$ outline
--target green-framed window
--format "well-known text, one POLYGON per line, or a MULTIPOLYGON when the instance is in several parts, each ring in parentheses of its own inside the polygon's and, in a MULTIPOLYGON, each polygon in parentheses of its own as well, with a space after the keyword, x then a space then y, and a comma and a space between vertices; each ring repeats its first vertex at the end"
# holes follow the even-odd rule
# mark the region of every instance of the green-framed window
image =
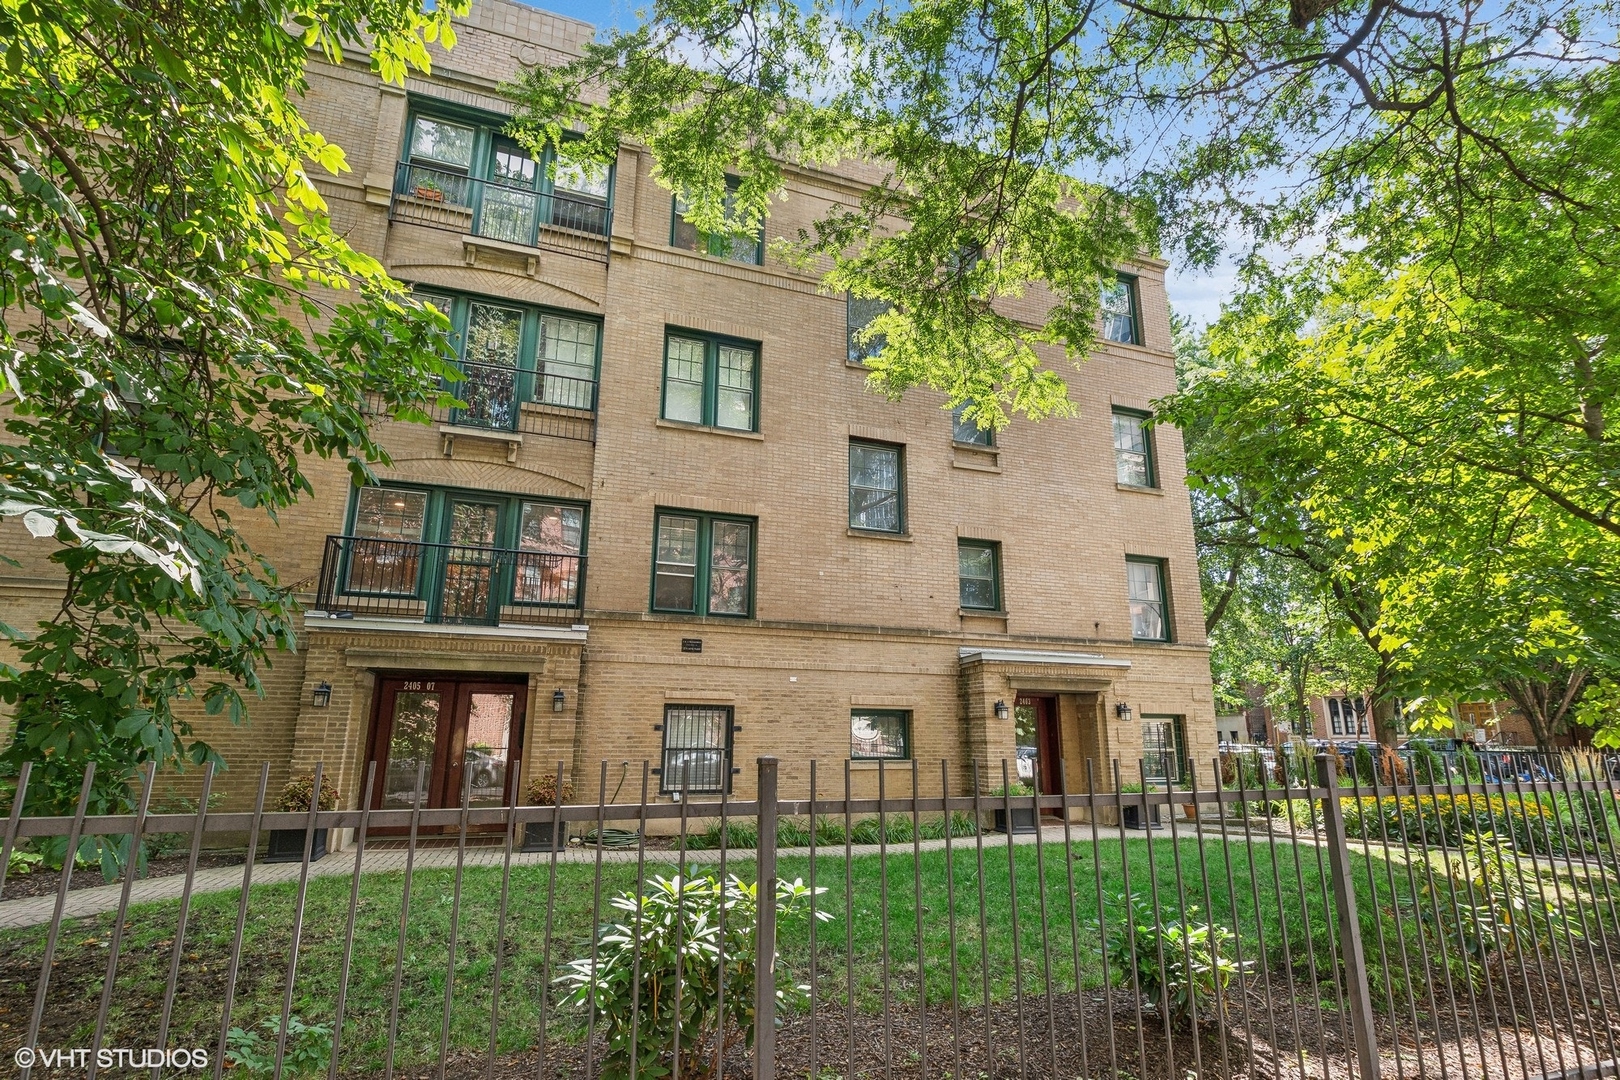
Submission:
POLYGON ((1156 558, 1128 556, 1126 560, 1129 602, 1133 639, 1148 641, 1170 641, 1169 607, 1166 587, 1165 562, 1156 558))
POLYGON ((991 447, 995 445, 993 428, 980 428, 976 420, 967 418, 964 414, 968 406, 964 404, 952 410, 953 432, 953 441, 960 444, 984 447, 991 447))
POLYGON ((422 599, 429 619, 449 617, 451 621, 477 621, 504 605, 578 606, 588 531, 588 503, 420 485, 384 485, 355 488, 348 510, 345 557, 340 579, 342 593, 422 599))
POLYGON ((659 509, 655 515, 651 600, 652 611, 745 618, 752 615, 755 520, 676 509, 659 509))
POLYGON ((662 727, 662 750, 659 774, 661 793, 719 794, 730 789, 732 772, 731 761, 735 727, 733 710, 730 706, 669 704, 665 706, 662 727))
MULTIPOLYGON (((686 218, 688 205, 677 196, 673 196, 672 201, 670 242, 671 246, 741 263, 762 265, 764 260, 764 223, 762 222, 756 234, 748 235, 713 234, 704 232, 686 218)), ((734 178, 728 178, 728 192, 724 200, 724 212, 729 220, 734 212, 735 191, 739 182, 734 178)))
POLYGON ((675 328, 666 329, 661 416, 665 419, 741 431, 758 431, 759 344, 675 328))
POLYGON ((860 340, 862 332, 877 318, 890 310, 890 302, 879 299, 858 298, 848 292, 846 307, 847 360, 851 363, 862 364, 882 351, 885 341, 881 334, 864 341, 860 340))
POLYGON ((1184 720, 1181 716, 1157 715, 1144 715, 1141 719, 1143 750, 1142 757, 1143 779, 1148 782, 1169 783, 1182 783, 1186 781, 1188 766, 1184 720))
POLYGON ((1157 487, 1157 479, 1151 429, 1151 418, 1146 414, 1116 408, 1112 414, 1112 427, 1116 466, 1117 483, 1138 487, 1157 487))
POLYGON ((537 158, 504 132, 508 118, 436 102, 416 101, 408 114, 397 194, 472 214, 471 230, 477 235, 529 246, 535 245, 539 228, 552 227, 605 235, 609 228, 613 188, 612 163, 562 163, 551 148, 537 158))
POLYGON ((960 606, 964 609, 1001 611, 1000 545, 989 541, 958 539, 959 590, 960 606))
POLYGON ((911 756, 911 712, 903 710, 873 709, 853 709, 851 713, 851 744, 850 757, 855 760, 909 760, 911 756))
POLYGON ((904 446, 851 439, 849 454, 849 527, 858 530, 902 534, 905 530, 904 446))
POLYGON ((1137 279, 1132 275, 1118 274, 1114 279, 1103 284, 1100 291, 1100 304, 1102 316, 1102 336, 1109 341, 1137 345, 1142 344, 1139 310, 1139 293, 1137 279))
POLYGON ((452 325, 452 342, 467 378, 446 388, 467 404, 452 416, 455 424, 515 431, 523 409, 528 406, 595 412, 601 348, 601 320, 593 316, 420 287, 413 294, 447 313, 452 325))

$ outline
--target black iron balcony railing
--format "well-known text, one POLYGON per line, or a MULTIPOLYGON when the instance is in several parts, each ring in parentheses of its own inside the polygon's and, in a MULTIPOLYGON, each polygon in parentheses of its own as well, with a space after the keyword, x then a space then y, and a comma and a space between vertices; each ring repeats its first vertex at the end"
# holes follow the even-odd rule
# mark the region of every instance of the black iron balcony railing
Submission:
POLYGON ((606 262, 608 249, 606 241, 611 229, 611 209, 607 201, 571 195, 541 192, 475 179, 457 172, 403 162, 398 164, 390 213, 393 219, 517 245, 553 250, 606 262))
POLYGON ((457 544, 440 544, 349 536, 327 536, 315 607, 332 615, 347 614, 468 625, 521 625, 570 624, 578 622, 583 610, 586 558, 575 554, 457 544))
MULTIPOLYGON (((461 407, 450 406, 428 409, 429 418, 440 423, 499 432, 525 433, 590 442, 594 442, 597 384, 595 379, 559 374, 543 369, 536 371, 509 365, 463 362, 458 365, 466 376, 463 380, 445 383, 444 389, 466 404, 461 407)), ((380 400, 371 402, 376 415, 381 415, 382 405, 380 400)))

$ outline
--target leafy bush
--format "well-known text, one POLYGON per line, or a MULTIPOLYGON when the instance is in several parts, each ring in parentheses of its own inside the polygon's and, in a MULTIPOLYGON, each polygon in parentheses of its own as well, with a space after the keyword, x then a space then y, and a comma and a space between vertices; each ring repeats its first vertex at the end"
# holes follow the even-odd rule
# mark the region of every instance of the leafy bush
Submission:
POLYGON ((1390 840, 1441 847, 1460 847, 1464 839, 1489 834, 1510 839, 1515 849, 1525 853, 1558 854, 1563 852, 1555 806, 1532 795, 1460 795, 1365 797, 1345 800, 1346 835, 1364 839, 1379 839, 1386 835, 1390 840))
MULTIPOLYGON (((557 982, 569 988, 561 1004, 580 1008, 592 1003, 605 1028, 608 1044, 601 1073, 608 1080, 638 1080, 671 1074, 678 1041, 680 1071, 674 1080, 691 1080, 711 1074, 718 1055, 739 1044, 752 1046, 755 1032, 755 937, 757 886, 730 875, 723 884, 712 876, 653 878, 644 895, 623 893, 609 901, 620 917, 603 928, 597 941, 597 957, 574 960, 557 982)), ((813 893, 799 881, 778 881, 775 902, 779 917, 788 918, 813 893)), ((807 1000, 808 987, 793 983, 776 955, 776 1012, 807 1000)))
MULTIPOLYGON (((288 781, 282 790, 278 803, 278 809, 283 812, 308 812, 314 795, 313 790, 314 777, 312 773, 294 777, 288 781)), ((329 811, 336 809, 339 796, 338 790, 323 773, 318 810, 329 811)))
POLYGON ((1460 852, 1431 853, 1429 862, 1434 871, 1432 885, 1426 880, 1412 906, 1416 915, 1445 938, 1463 943, 1472 978, 1483 974, 1471 965, 1501 965, 1506 957, 1544 947, 1556 952, 1558 939, 1575 940, 1582 936, 1574 917, 1563 905, 1561 891, 1551 885, 1549 871, 1532 857, 1520 856, 1509 844, 1486 832, 1466 839, 1460 852))
POLYGON ((10 853, 7 863, 7 876, 13 875, 24 876, 39 868, 45 859, 41 854, 15 847, 10 853))
POLYGON ((1214 1014, 1217 988, 1224 999, 1233 981, 1243 976, 1253 963, 1235 961, 1235 936, 1227 927, 1195 921, 1200 909, 1190 905, 1184 913, 1163 907, 1158 918, 1148 900, 1119 895, 1115 904, 1128 913, 1128 925, 1098 925, 1115 984, 1130 985, 1133 971, 1133 951, 1136 990, 1157 1010, 1167 995, 1172 1019, 1178 1022, 1200 1021, 1214 1014))
POLYGON ((566 804, 573 798, 572 783, 565 779, 561 785, 560 801, 556 774, 548 771, 537 774, 527 784, 527 795, 531 805, 540 806, 555 806, 560 802, 566 804))
MULTIPOLYGON (((306 1024, 296 1016, 290 1016, 288 1022, 282 1065, 282 1073, 298 1076, 316 1075, 327 1071, 332 1047, 334 1027, 332 1023, 306 1024)), ((276 1044, 280 1029, 279 1017, 272 1017, 262 1022, 263 1034, 257 1029, 232 1028, 227 1035, 227 1061, 235 1067, 239 1067, 254 1075, 273 1075, 275 1071, 276 1044)))

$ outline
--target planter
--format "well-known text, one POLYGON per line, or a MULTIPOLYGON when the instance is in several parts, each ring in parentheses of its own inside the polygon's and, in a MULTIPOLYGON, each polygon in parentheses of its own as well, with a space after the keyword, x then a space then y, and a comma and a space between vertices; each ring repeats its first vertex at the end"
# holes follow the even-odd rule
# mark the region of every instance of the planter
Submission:
POLYGON ((1164 828, 1159 819, 1159 804, 1150 804, 1146 807, 1148 824, 1143 825, 1143 813, 1144 807, 1139 803, 1127 803, 1121 806, 1121 815, 1124 829, 1142 829, 1146 828, 1159 829, 1164 828))
POLYGON ((521 852, 542 852, 566 849, 568 836, 568 822, 527 822, 525 829, 521 852))
MULTIPOLYGON (((1034 807, 1028 808, 1015 808, 1011 811, 1012 819, 1011 833, 1033 833, 1037 831, 1034 807)), ((1007 810, 1003 808, 994 811, 994 831, 1005 834, 1009 831, 1007 827, 1007 810)))
POLYGON ((1185 818, 1190 822, 1196 822, 1198 819, 1198 804, 1189 802, 1182 805, 1185 818))
POLYGON ((425 201, 436 202, 442 202, 444 198, 444 192, 439 189, 418 186, 415 190, 415 196, 425 201))
MULTIPOLYGON (((302 861, 306 834, 304 829, 271 829, 269 835, 269 847, 264 861, 274 863, 302 861)), ((315 830, 309 861, 314 862, 324 857, 328 849, 329 829, 315 830)))

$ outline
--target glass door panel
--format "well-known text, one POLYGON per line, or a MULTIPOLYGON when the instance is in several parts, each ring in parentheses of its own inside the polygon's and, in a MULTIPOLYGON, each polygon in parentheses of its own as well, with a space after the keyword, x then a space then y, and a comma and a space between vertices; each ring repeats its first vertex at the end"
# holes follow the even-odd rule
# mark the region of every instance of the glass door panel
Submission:
POLYGON ((498 565, 494 548, 498 535, 499 506, 492 504, 452 500, 449 508, 441 615, 443 622, 490 623, 496 618, 493 603, 498 565))
POLYGON ((499 691, 475 690, 468 693, 464 752, 462 756, 463 783, 467 785, 470 806, 499 806, 505 803, 507 779, 510 764, 517 691, 508 689, 499 691))
POLYGON ((380 809, 408 809, 418 805, 426 807, 434 804, 435 783, 441 780, 435 768, 441 715, 445 712, 444 692, 434 681, 411 680, 395 684, 392 694, 384 694, 385 716, 381 717, 379 737, 387 739, 380 765, 382 785, 378 805, 380 809))

